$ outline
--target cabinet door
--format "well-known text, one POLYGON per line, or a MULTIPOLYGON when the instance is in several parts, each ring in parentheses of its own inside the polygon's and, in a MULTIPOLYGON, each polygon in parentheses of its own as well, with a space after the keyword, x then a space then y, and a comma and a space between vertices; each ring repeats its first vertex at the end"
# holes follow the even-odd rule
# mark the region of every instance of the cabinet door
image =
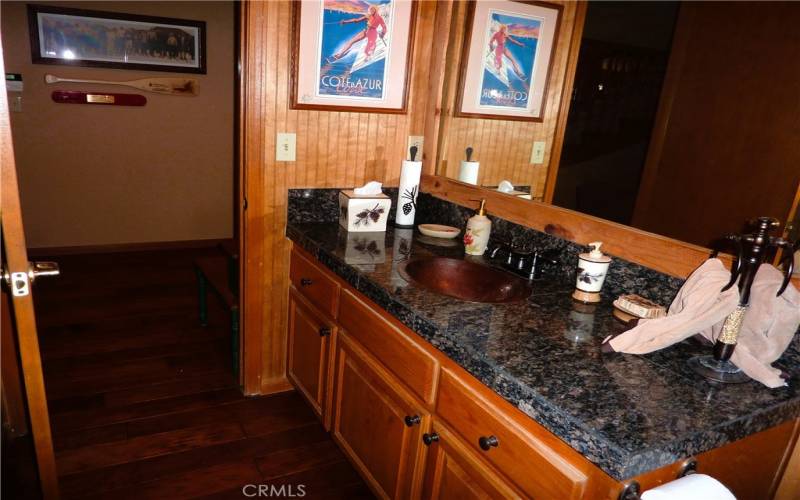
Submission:
POLYGON ((328 425, 327 419, 326 404, 328 369, 328 360, 332 338, 335 333, 335 327, 323 319, 321 313, 315 312, 312 306, 302 299, 293 289, 290 293, 289 310, 288 361, 288 376, 300 393, 305 397, 319 417, 328 425))
POLYGON ((422 461, 425 450, 420 439, 429 424, 429 414, 423 410, 422 404, 403 388, 398 381, 369 354, 342 330, 337 341, 336 379, 334 400, 333 437, 359 470, 378 496, 384 498, 418 498, 422 475, 422 461))
POLYGON ((426 435, 429 449, 424 479, 423 499, 455 499, 459 500, 482 499, 506 499, 521 498, 520 494, 478 457, 457 437, 443 425, 434 422, 431 432, 426 435))

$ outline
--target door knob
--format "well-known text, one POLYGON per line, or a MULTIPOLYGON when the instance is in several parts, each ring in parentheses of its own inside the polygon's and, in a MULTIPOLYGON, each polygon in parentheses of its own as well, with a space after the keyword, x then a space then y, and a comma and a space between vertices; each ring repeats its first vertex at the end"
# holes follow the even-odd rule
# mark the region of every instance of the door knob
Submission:
POLYGON ((43 262, 30 262, 28 268, 27 272, 10 272, 6 269, 2 269, 2 281, 8 285, 12 292, 12 296, 27 296, 30 292, 29 286, 38 276, 57 276, 61 273, 57 262, 41 261, 43 262))
POLYGON ((37 262, 39 261, 29 263, 29 270, 28 272, 31 283, 38 277, 53 276, 60 276, 60 270, 58 262, 46 261, 37 262))

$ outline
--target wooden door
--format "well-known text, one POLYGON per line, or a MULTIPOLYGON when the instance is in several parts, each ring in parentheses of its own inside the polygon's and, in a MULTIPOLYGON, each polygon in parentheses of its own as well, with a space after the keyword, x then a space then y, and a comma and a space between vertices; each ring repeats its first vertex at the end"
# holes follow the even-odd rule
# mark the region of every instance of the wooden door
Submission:
POLYGON ((443 425, 435 422, 430 433, 436 440, 431 442, 427 458, 422 499, 448 499, 469 500, 474 499, 521 498, 519 494, 502 478, 498 475, 469 449, 470 448, 443 425))
POLYGON ((317 312, 293 288, 290 293, 289 310, 288 355, 288 376, 295 386, 311 405, 314 411, 325 423, 328 428, 328 422, 326 404, 328 364, 328 359, 330 348, 335 331, 335 326, 323 319, 321 313, 317 312))
POLYGON ((369 354, 342 330, 337 339, 336 379, 334 402, 333 437, 365 478, 375 493, 382 498, 418 498, 422 475, 421 466, 425 450, 421 443, 422 434, 429 423, 429 415, 418 401, 412 396, 369 354))
POLYGON ((785 223, 800 176, 800 142, 796 136, 800 109, 797 89, 800 84, 800 46, 797 35, 797 21, 800 17, 800 2, 682 2, 673 41, 672 51, 641 182, 632 225, 648 231, 704 246, 727 233, 739 232, 747 221, 758 216, 773 216, 785 223))
MULTIPOLYGON (((58 498, 57 477, 39 348, 33 302, 28 276, 29 266, 21 215, 18 185, 10 125, 6 87, 4 79, 0 91, 0 163, 2 190, 0 194, 0 221, 2 225, 3 253, 3 266, 10 276, 19 273, 12 286, 19 290, 27 286, 29 293, 12 293, 12 304, 15 331, 20 357, 28 407, 30 423, 43 495, 46 499, 58 498)), ((5 74, 1 45, 0 47, 0 73, 5 74)))

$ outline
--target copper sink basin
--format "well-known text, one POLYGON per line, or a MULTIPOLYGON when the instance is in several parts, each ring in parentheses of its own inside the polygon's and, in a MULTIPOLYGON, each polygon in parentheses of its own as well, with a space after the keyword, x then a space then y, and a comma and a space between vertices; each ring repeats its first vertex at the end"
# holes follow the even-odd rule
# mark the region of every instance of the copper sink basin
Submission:
POLYGON ((398 270, 405 279, 431 291, 466 301, 482 303, 507 303, 526 299, 531 293, 531 289, 525 280, 507 272, 465 260, 441 257, 432 257, 407 262, 398 270))

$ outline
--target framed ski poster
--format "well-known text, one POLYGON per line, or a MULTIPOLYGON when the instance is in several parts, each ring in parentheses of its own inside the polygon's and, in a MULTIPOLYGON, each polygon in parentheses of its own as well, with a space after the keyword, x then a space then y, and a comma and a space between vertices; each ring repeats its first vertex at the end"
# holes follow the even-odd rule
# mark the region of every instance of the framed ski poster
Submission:
POLYGON ((463 51, 458 103, 456 107, 456 116, 509 120, 542 121, 547 87, 553 51, 558 31, 562 6, 539 2, 499 0, 477 0, 470 3, 467 18, 467 33, 463 51))
POLYGON ((318 109, 334 111, 367 111, 391 113, 405 113, 416 6, 412 0, 303 0, 295 3, 294 18, 294 41, 292 67, 292 108, 297 109, 318 109))

